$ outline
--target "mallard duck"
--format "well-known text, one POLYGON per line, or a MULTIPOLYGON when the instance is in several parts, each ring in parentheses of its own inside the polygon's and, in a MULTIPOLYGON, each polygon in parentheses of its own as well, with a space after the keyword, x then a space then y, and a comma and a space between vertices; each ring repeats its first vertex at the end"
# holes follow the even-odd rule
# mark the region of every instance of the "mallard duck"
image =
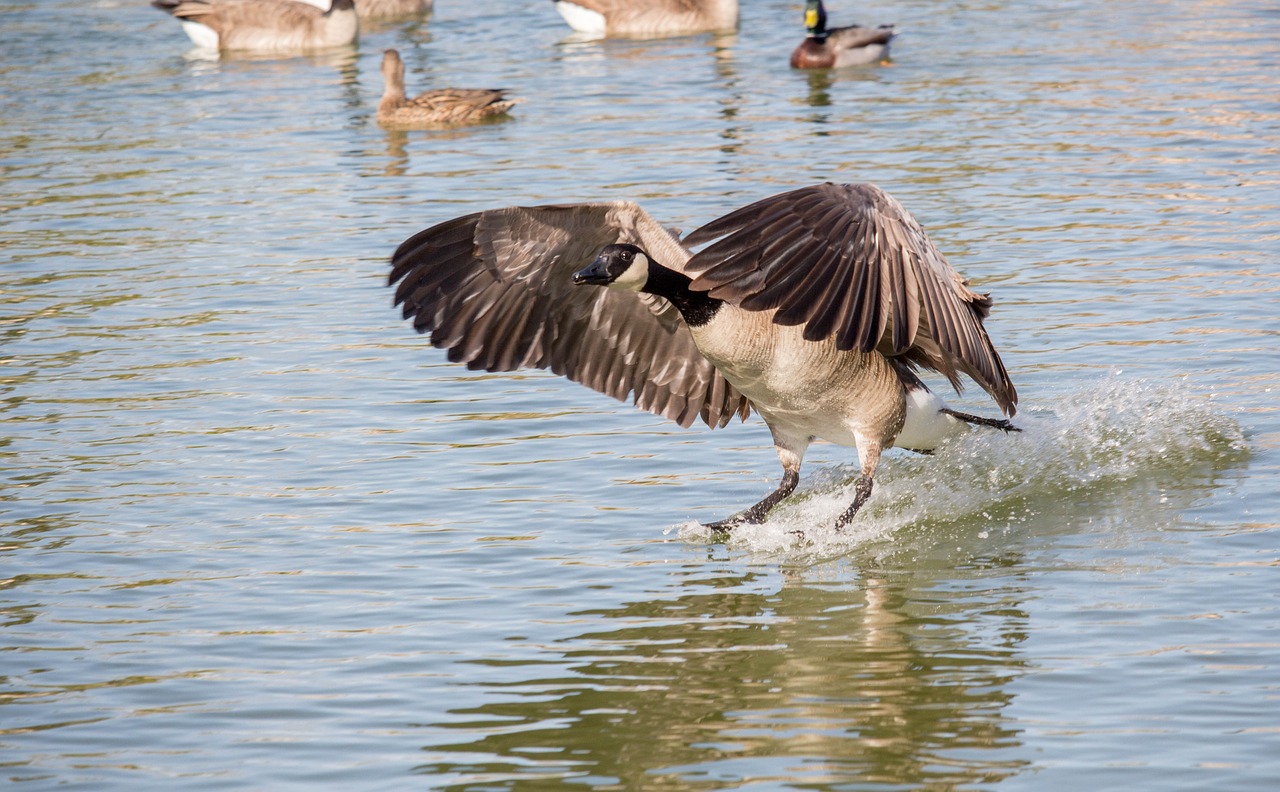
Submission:
POLYGON ((854 25, 827 30, 826 13, 822 0, 808 0, 805 13, 807 36, 791 54, 790 63, 792 68, 808 69, 815 68, 831 68, 878 63, 888 58, 891 41, 897 33, 893 25, 883 25, 873 28, 854 25))
POLYGON ((985 389, 1007 416, 1016 413, 1017 392, 983 325, 992 302, 968 286, 900 203, 875 185, 823 183, 765 198, 704 225, 682 242, 632 201, 503 208, 471 214, 435 225, 409 238, 393 253, 390 280, 404 315, 454 362, 489 371, 542 367, 688 427, 698 418, 714 429, 755 410, 769 426, 784 475, 779 486, 757 504, 709 527, 726 531, 743 522, 759 522, 796 488, 804 452, 815 438, 856 448, 860 466, 853 503, 836 519, 837 528, 850 522, 869 496, 881 453, 894 445, 925 453, 971 424, 1016 432, 1010 421, 952 411, 915 373, 920 368, 941 372, 958 391, 963 373, 985 389))
POLYGON ((411 99, 405 97, 404 64, 397 50, 385 50, 382 67, 385 89, 377 110, 377 120, 381 125, 398 128, 434 127, 469 123, 504 114, 516 103, 506 98, 504 89, 466 89, 446 88, 427 91, 411 99))

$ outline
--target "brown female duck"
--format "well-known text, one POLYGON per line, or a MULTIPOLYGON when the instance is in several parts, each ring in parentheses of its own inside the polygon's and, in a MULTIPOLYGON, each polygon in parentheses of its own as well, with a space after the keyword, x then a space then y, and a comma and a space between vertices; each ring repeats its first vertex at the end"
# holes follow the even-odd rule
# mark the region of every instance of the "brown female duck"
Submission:
POLYGON ((397 50, 389 49, 384 54, 382 66, 385 88, 377 110, 377 120, 382 125, 399 129, 428 128, 470 123, 506 113, 516 102, 505 98, 505 91, 501 89, 466 89, 446 88, 427 91, 411 99, 405 96, 404 64, 397 50))

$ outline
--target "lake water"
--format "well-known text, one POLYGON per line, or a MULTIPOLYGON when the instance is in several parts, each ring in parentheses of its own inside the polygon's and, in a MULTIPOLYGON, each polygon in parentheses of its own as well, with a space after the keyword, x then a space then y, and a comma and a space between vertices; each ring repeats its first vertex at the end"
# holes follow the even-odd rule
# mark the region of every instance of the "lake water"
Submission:
MULTIPOLYGON (((899 23, 892 66, 807 75, 786 68, 804 3, 746 0, 737 36, 575 43, 548 2, 439 3, 427 22, 373 27, 350 52, 276 60, 194 58, 178 25, 140 0, 0 0, 0 550, 0 777, 27 789, 405 789, 1274 790, 1280 778, 1280 13, 1273 2, 831 2, 832 22, 899 23), (843 533, 824 528, 851 498, 852 450, 816 445, 795 498, 767 523, 720 542, 698 527, 759 499, 780 475, 764 423, 685 430, 540 371, 480 375, 450 364, 392 310, 386 260, 399 242, 424 226, 486 207, 633 197, 662 221, 687 230, 759 197, 821 180, 875 182, 902 200, 961 271, 997 300, 988 327, 1021 393, 1020 435, 975 432, 930 458, 894 453, 883 463, 872 502, 843 533), (404 54, 411 91, 446 85, 508 88, 522 100, 510 120, 456 131, 386 134, 373 121, 383 48, 404 54)), ((955 406, 995 414, 974 387, 955 406)))

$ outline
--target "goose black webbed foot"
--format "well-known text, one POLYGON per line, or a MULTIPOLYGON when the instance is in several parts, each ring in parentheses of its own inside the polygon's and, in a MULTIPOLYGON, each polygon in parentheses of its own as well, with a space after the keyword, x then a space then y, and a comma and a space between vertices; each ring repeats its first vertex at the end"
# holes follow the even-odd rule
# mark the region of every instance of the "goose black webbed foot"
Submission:
POLYGON ((758 524, 764 522, 771 510, 794 491, 798 484, 799 478, 798 472, 793 470, 785 470, 783 478, 777 489, 756 504, 745 510, 724 520, 706 524, 702 526, 718 533, 729 533, 736 527, 743 524, 758 524))
POLYGON ((947 408, 942 408, 940 412, 951 416, 967 423, 995 428, 1007 432, 1021 432, 1022 430, 1007 419, 997 419, 978 416, 957 411, 947 408))
POLYGON ((740 519, 735 516, 711 523, 702 523, 702 527, 708 529, 717 534, 730 534, 734 528, 748 521, 740 519))
POLYGON ((767 498, 765 500, 748 509, 723 520, 705 524, 702 526, 718 533, 727 534, 740 525, 749 524, 759 524, 764 522, 773 504, 771 502, 766 508, 761 507, 771 499, 767 498))
POLYGON ((852 520, 859 510, 869 497, 873 488, 873 479, 866 475, 861 475, 855 483, 855 498, 852 504, 840 515, 835 524, 835 529, 839 531, 852 520))

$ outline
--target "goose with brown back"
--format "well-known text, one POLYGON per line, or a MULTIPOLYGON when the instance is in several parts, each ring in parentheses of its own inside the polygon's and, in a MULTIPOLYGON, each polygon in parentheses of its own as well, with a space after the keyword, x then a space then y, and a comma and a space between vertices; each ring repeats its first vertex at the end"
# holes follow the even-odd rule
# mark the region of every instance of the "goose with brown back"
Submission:
POLYGON ((356 0, 356 9, 360 19, 381 20, 392 20, 425 15, 431 11, 433 6, 433 0, 356 0))
POLYGON ((554 0, 556 9, 573 30, 584 35, 598 37, 655 37, 736 30, 738 23, 738 0, 554 0))
POLYGON ((153 0, 152 5, 172 15, 182 23, 184 30, 196 46, 204 49, 286 54, 330 48, 352 44, 358 37, 359 23, 353 0, 153 0))

